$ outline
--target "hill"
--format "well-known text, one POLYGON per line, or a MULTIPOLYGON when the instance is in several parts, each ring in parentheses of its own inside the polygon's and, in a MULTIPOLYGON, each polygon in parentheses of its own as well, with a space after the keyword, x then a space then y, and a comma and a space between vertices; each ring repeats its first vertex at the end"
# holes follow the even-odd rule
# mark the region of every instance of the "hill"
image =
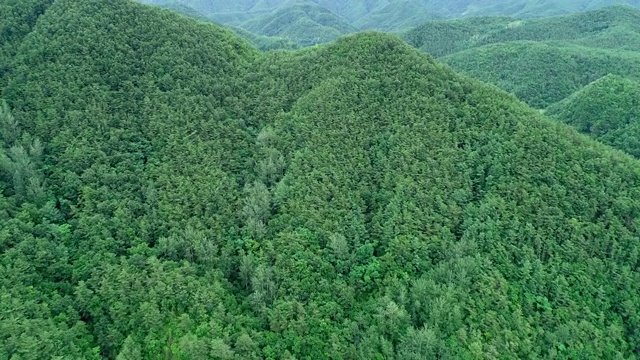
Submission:
POLYGON ((562 99, 595 80, 610 73, 640 80, 640 10, 627 6, 613 6, 598 10, 574 15, 544 19, 520 20, 509 18, 475 18, 459 20, 429 22, 405 34, 405 39, 411 44, 438 57, 456 69, 512 92, 525 102, 536 107, 543 108, 562 99))
POLYGON ((334 43, 299 51, 262 54, 228 30, 125 0, 56 0, 21 43, 3 94, 8 104, 1 109, 0 190, 0 350, 3 357, 109 359, 173 358, 177 359, 384 358, 632 358, 640 349, 639 284, 640 163, 529 108, 510 95, 456 73, 393 36, 370 32, 346 37, 334 43))
POLYGON ((522 18, 550 17, 592 10, 612 5, 621 4, 628 4, 636 7, 640 7, 640 3, 636 0, 599 0, 595 1, 591 0, 509 0, 505 1, 493 0, 424 0, 425 3, 434 8, 440 9, 440 13, 447 17, 452 18, 466 16, 510 16, 522 18))
POLYGON ((526 103, 541 109, 561 100, 595 80, 609 73, 640 80, 640 52, 611 51, 568 44, 550 44, 526 41, 495 44, 463 51, 442 58, 440 59, 455 69, 511 92, 526 103))
POLYGON ((640 32, 640 11, 630 6, 611 6, 598 10, 571 15, 538 19, 522 20, 511 18, 501 18, 481 17, 464 19, 437 21, 429 21, 407 32, 404 37, 411 44, 438 57, 485 45, 525 40, 544 42, 569 42, 590 47, 631 50, 640 51, 640 44, 636 41, 627 42, 629 36, 636 37, 640 32), (626 34, 627 39, 616 39, 622 34, 626 34), (446 48, 444 43, 446 39, 450 39, 450 43, 446 48))
POLYGON ((566 99, 548 108, 547 113, 575 127, 580 131, 590 135, 603 142, 640 158, 640 97, 640 83, 618 76, 608 75, 590 84, 566 99))
POLYGON ((415 0, 405 0, 396 2, 379 7, 368 13, 364 16, 358 19, 353 25, 360 30, 373 29, 383 31, 399 31, 411 29, 423 23, 428 20, 436 19, 440 17, 438 14, 428 10, 415 0))
MULTIPOLYGON (((430 14, 438 14, 447 18, 455 18, 477 16, 510 16, 522 18, 545 17, 570 14, 585 11, 594 10, 607 6, 619 4, 626 4, 636 7, 640 7, 640 2, 636 0, 554 0, 411 0, 412 3, 419 6, 430 14)), ((273 11, 296 2, 298 0, 245 0, 232 2, 224 0, 142 0, 143 2, 155 4, 165 4, 169 2, 176 2, 188 5, 207 15, 236 13, 237 14, 249 14, 253 12, 273 11)), ((403 7, 407 0, 311 0, 316 4, 350 21, 358 21, 369 14, 389 5, 403 7)))
MULTIPOLYGON (((332 40, 339 34, 353 32, 353 29, 345 32, 334 26, 318 26, 318 19, 309 18, 309 12, 293 9, 302 5, 313 8, 312 12, 334 25, 341 23, 340 28, 349 23, 359 30, 371 29, 395 32, 406 30, 421 24, 426 20, 442 18, 455 18, 477 16, 507 16, 523 18, 540 17, 569 14, 603 7, 607 5, 627 3, 640 8, 640 3, 636 0, 629 1, 615 0, 598 1, 584 0, 578 1, 516 0, 504 1, 488 0, 476 1, 464 0, 452 1, 430 0, 360 0, 356 1, 332 0, 247 0, 232 2, 217 0, 139 0, 145 3, 150 3, 166 7, 172 6, 178 9, 187 6, 219 23, 243 28, 257 34, 269 36, 287 34, 295 43, 297 38, 327 39, 332 40), (276 25, 267 25, 275 21, 282 21, 289 26, 295 22, 300 19, 290 32, 264 31, 276 25)), ((315 44, 317 42, 305 40, 301 43, 315 44)), ((611 37, 608 41, 615 40, 615 37, 611 37)))
POLYGON ((275 36, 287 38, 300 45, 307 46, 333 41, 342 35, 349 33, 356 32, 357 30, 333 13, 323 8, 312 3, 305 3, 293 5, 279 9, 271 14, 265 15, 248 21, 242 24, 241 27, 251 32, 268 36, 275 36))

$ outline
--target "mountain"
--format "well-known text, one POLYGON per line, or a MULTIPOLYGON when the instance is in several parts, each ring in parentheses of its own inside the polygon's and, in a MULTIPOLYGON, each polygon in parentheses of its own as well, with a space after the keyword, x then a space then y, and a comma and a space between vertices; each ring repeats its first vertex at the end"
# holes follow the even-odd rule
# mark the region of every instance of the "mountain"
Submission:
POLYGON ((413 28, 427 21, 439 18, 440 16, 432 12, 421 6, 419 2, 414 0, 407 0, 405 1, 400 1, 377 8, 357 20, 353 25, 359 29, 373 29, 383 31, 399 31, 413 28))
POLYGON ((631 358, 640 351, 640 237, 640 162, 524 105, 512 95, 459 74, 393 36, 372 32, 343 37, 334 43, 298 51, 261 53, 227 29, 126 0, 56 0, 19 44, 2 94, 8 104, 0 107, 0 310, 0 353, 5 358, 138 359, 204 359, 549 358, 631 358))
MULTIPOLYGON (((640 1, 636 0, 564 0, 558 1, 544 0, 412 0, 413 4, 417 5, 431 14, 439 14, 444 17, 453 18, 476 16, 511 16, 523 18, 544 17, 574 13, 596 9, 615 4, 626 4, 640 8, 640 1)), ((273 11, 283 6, 289 6, 298 0, 244 0, 238 1, 216 0, 142 0, 143 2, 155 4, 165 4, 169 2, 180 2, 208 15, 231 13, 237 14, 267 11, 273 11)), ((402 7, 409 1, 405 0, 312 0, 316 4, 329 10, 350 21, 356 21, 388 5, 402 7)))
POLYGON ((640 8, 640 0, 619 1, 615 0, 596 1, 588 0, 575 1, 521 0, 500 1, 492 0, 461 0, 453 1, 431 0, 360 0, 356 1, 336 0, 246 0, 233 2, 217 0, 139 0, 145 3, 180 8, 186 6, 219 23, 243 28, 259 35, 282 35, 300 44, 315 44, 319 38, 324 42, 334 40, 338 35, 354 31, 340 31, 347 23, 360 30, 403 31, 419 25, 427 20, 442 18, 455 18, 475 16, 506 16, 526 18, 568 14, 595 9, 614 4, 630 4, 640 8), (284 27, 272 23, 283 21, 291 30, 274 34, 273 27, 284 27), (329 27, 322 22, 330 22, 329 27), (313 9, 300 9, 301 6, 313 9), (324 20, 318 22, 318 16, 324 20))
POLYGON ((275 36, 287 38, 301 45, 306 46, 333 41, 342 35, 349 33, 356 32, 357 30, 339 17, 331 12, 323 8, 312 3, 298 4, 282 8, 270 14, 255 18, 242 24, 241 27, 251 32, 268 36, 275 36))
POLYGON ((441 59, 456 69, 513 93, 520 99, 533 106, 542 109, 563 99, 593 81, 609 73, 640 80, 640 52, 611 51, 567 44, 558 45, 526 41, 517 41, 471 49, 447 56, 441 59))
POLYGON ((547 113, 569 124, 603 142, 640 158, 640 97, 640 83, 616 75, 608 75, 588 85, 566 99, 548 108, 547 113))
POLYGON ((429 22, 406 33, 405 38, 409 43, 436 56, 456 69, 512 92, 532 106, 544 108, 563 99, 584 86, 609 73, 640 80, 640 10, 627 6, 613 6, 599 10, 573 15, 546 19, 520 20, 509 18, 474 18, 458 20, 429 22))
POLYGON ((520 18, 548 17, 593 10, 611 5, 624 4, 640 7, 640 2, 637 0, 522 0, 509 0, 505 1, 493 0, 423 0, 426 5, 435 9, 439 9, 441 14, 451 18, 467 16, 512 16, 520 18))
POLYGON ((257 35, 253 33, 238 27, 230 27, 235 33, 250 43, 257 48, 262 51, 283 50, 293 50, 299 48, 300 46, 292 41, 291 39, 283 37, 271 36, 267 36, 257 35))

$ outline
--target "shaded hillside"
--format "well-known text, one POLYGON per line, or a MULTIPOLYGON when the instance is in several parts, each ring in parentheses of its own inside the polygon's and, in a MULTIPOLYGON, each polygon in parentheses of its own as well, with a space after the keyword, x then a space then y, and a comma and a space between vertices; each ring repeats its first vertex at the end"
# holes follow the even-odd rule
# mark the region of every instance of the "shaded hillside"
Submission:
POLYGON ((301 45, 306 46, 332 41, 345 34, 357 31, 357 29, 353 27, 331 12, 323 8, 312 3, 306 3, 304 4, 298 4, 282 8, 270 14, 259 17, 241 24, 241 27, 251 32, 268 36, 275 36, 287 38, 301 45))
POLYGON ((617 76, 608 75, 592 83, 566 99, 548 108, 547 113, 573 126, 579 130, 607 144, 629 153, 640 158, 640 83, 617 76))
POLYGON ((543 358, 632 358, 640 349, 639 237, 640 211, 640 163, 544 116, 505 93, 453 72, 394 37, 372 32, 345 37, 335 43, 301 51, 260 54, 228 30, 123 0, 57 0, 21 44, 4 94, 9 106, 1 110, 0 230, 0 355, 10 358, 142 359, 146 358, 209 359, 543 358))

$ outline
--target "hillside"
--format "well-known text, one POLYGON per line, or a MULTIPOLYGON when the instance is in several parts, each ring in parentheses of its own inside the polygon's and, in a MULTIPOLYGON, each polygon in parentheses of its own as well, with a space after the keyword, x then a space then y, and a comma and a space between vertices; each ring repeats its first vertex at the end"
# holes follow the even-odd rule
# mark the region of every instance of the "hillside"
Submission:
POLYGON ((5 0, 0 3, 0 88, 4 85, 3 80, 6 75, 11 69, 11 62, 16 53, 18 47, 23 39, 32 29, 37 19, 54 0, 5 0))
POLYGON ((575 127, 580 131, 590 135, 603 142, 640 158, 640 83, 618 76, 608 75, 590 84, 571 96, 548 109, 547 113, 575 127))
MULTIPOLYGON (((359 30, 370 29, 393 32, 403 31, 419 25, 428 20, 443 18, 455 18, 479 16, 506 16, 522 18, 543 17, 570 14, 599 8, 615 4, 628 4, 640 8, 640 0, 610 0, 598 1, 586 0, 574 1, 522 0, 499 1, 495 0, 456 0, 452 1, 432 0, 276 0, 246 0, 233 2, 217 0, 140 0, 141 2, 179 9, 189 7, 218 23, 242 28, 258 35, 275 36, 284 36, 298 44, 316 44, 318 40, 308 41, 308 37, 326 42, 333 40, 340 34, 353 32, 353 28, 347 31, 339 29, 348 23, 359 30), (280 28, 289 27, 289 31, 274 31, 273 27, 280 28), (300 6, 310 7, 315 16, 311 15, 309 10, 301 10, 300 6), (278 25, 281 21, 286 25, 278 25)), ((615 41, 615 37, 608 40, 615 41)))
POLYGON ((496 0, 422 0, 429 6, 439 9, 444 16, 452 18, 466 16, 510 16, 522 18, 550 17, 592 10, 612 5, 621 4, 628 4, 636 7, 640 7, 640 2, 637 0, 522 0, 508 0, 504 1, 496 0))
POLYGON ((432 54, 458 70, 514 93, 522 100, 535 107, 544 108, 563 99, 593 81, 609 73, 640 80, 640 10, 627 6, 613 6, 598 10, 574 15, 544 19, 526 20, 517 20, 509 18, 475 18, 459 20, 429 22, 406 33, 404 37, 410 44, 432 54))
POLYGON ((347 36, 334 43, 292 52, 260 53, 229 30, 126 0, 56 0, 20 44, 3 95, 8 104, 0 112, 0 272, 0 353, 5 358, 138 359, 230 359, 631 358, 640 351, 640 262, 640 162, 531 109, 509 94, 456 73, 395 37, 374 32, 347 36))
MULTIPOLYGON (((411 0, 430 13, 436 13, 447 18, 454 18, 476 16, 512 16, 521 18, 544 17, 569 14, 584 11, 593 10, 610 5, 623 4, 640 7, 640 1, 635 0, 495 0, 411 0)), ((298 0, 242 0, 238 1, 218 0, 141 0, 144 2, 154 4, 165 4, 169 2, 176 2, 185 4, 207 15, 231 13, 241 14, 262 11, 273 11, 283 6, 287 6, 298 0)), ((329 10, 350 21, 356 21, 385 6, 405 3, 408 0, 313 0, 313 2, 329 10)))
POLYGON ((406 0, 404 1, 399 1, 379 7, 368 13, 364 16, 358 19, 353 25, 360 30, 373 29, 381 31, 399 31, 411 29, 429 20, 437 19, 441 16, 433 12, 428 10, 424 7, 416 0, 406 0))
POLYGON ((567 97, 584 86, 607 74, 614 74, 640 80, 640 52, 611 51, 604 49, 597 49, 568 44, 561 45, 527 41, 517 41, 513 42, 495 44, 463 51, 441 58, 441 60, 460 71, 513 93, 523 101, 537 108, 544 108, 567 97))
POLYGON ((297 4, 282 8, 270 14, 261 16, 241 24, 240 27, 254 33, 269 36, 274 36, 287 38, 300 45, 307 46, 333 41, 342 35, 358 31, 353 27, 336 15, 329 11, 312 3, 305 3, 303 4, 297 4))

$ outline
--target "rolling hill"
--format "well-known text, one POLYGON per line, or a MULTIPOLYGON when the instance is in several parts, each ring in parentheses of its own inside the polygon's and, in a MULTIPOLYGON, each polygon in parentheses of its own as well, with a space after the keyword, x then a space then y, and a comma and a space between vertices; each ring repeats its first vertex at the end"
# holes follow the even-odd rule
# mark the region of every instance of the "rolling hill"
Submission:
POLYGON ((439 58, 456 69, 512 92, 532 106, 544 108, 563 99, 586 85, 607 74, 614 74, 640 80, 640 10, 627 6, 613 6, 599 10, 573 15, 545 19, 519 20, 508 18, 475 18, 459 20, 430 22, 406 33, 405 38, 409 43, 439 58))
POLYGON ((607 144, 640 158, 640 83, 616 75, 608 75, 595 81, 564 100, 548 108, 547 113, 573 126, 579 130, 607 144))
POLYGON ((357 29, 350 25, 339 17, 331 12, 319 6, 311 3, 293 5, 279 9, 272 13, 247 21, 239 26, 253 33, 268 36, 274 36, 287 38, 302 46, 308 46, 332 41, 343 35, 357 31, 357 29))
POLYGON ((422 0, 427 6, 440 10, 440 13, 447 17, 453 18, 467 16, 511 16, 521 18, 527 18, 546 17, 562 15, 592 10, 612 5, 621 4, 628 4, 636 7, 640 7, 640 2, 636 0, 541 0, 509 0, 505 1, 493 0, 422 0))
POLYGON ((438 19, 440 15, 428 10, 415 0, 406 0, 392 3, 376 8, 357 20, 353 25, 357 28, 363 30, 371 29, 394 32, 411 29, 423 23, 428 20, 438 19))
MULTIPOLYGON (((412 1, 430 13, 435 13, 448 18, 454 18, 476 16, 511 16, 523 18, 556 16, 597 9, 602 7, 619 4, 626 4, 640 8, 640 2, 636 0, 564 0, 557 1, 545 0, 416 0, 412 1)), ((298 0, 245 0, 237 1, 215 0, 142 0, 143 2, 155 4, 165 4, 169 2, 180 2, 208 15, 231 13, 249 13, 257 11, 272 11, 295 2, 298 0)), ((356 21, 385 6, 406 3, 408 0, 313 0, 313 2, 333 12, 350 21, 356 21)))
POLYGON ((631 358, 640 351, 640 162, 534 110, 503 91, 459 74, 393 36, 372 32, 342 37, 337 42, 297 51, 261 53, 228 29, 125 0, 55 0, 17 47, 2 95, 7 104, 0 107, 0 336, 0 354, 5 358, 138 359, 228 359, 631 358))
MULTIPOLYGON (((431 0, 360 0, 356 1, 334 0, 246 0, 233 2, 217 0, 139 0, 143 2, 177 9, 188 7, 216 22, 242 28, 264 36, 283 35, 293 41, 302 44, 315 44, 319 38, 326 42, 333 40, 338 35, 354 31, 343 31, 347 24, 359 30, 369 29, 394 32, 406 30, 419 25, 428 20, 443 18, 456 18, 478 16, 507 16, 525 18, 563 15, 595 9, 615 4, 629 4, 640 8, 639 0, 614 0, 596 1, 588 0, 574 1, 518 0, 503 1, 489 0, 461 0, 453 1, 431 0), (273 27, 288 27, 288 31, 274 32, 273 27), (286 25, 274 25, 273 21, 278 22, 282 21, 286 25)), ((532 32, 526 29, 525 33, 532 32)))

